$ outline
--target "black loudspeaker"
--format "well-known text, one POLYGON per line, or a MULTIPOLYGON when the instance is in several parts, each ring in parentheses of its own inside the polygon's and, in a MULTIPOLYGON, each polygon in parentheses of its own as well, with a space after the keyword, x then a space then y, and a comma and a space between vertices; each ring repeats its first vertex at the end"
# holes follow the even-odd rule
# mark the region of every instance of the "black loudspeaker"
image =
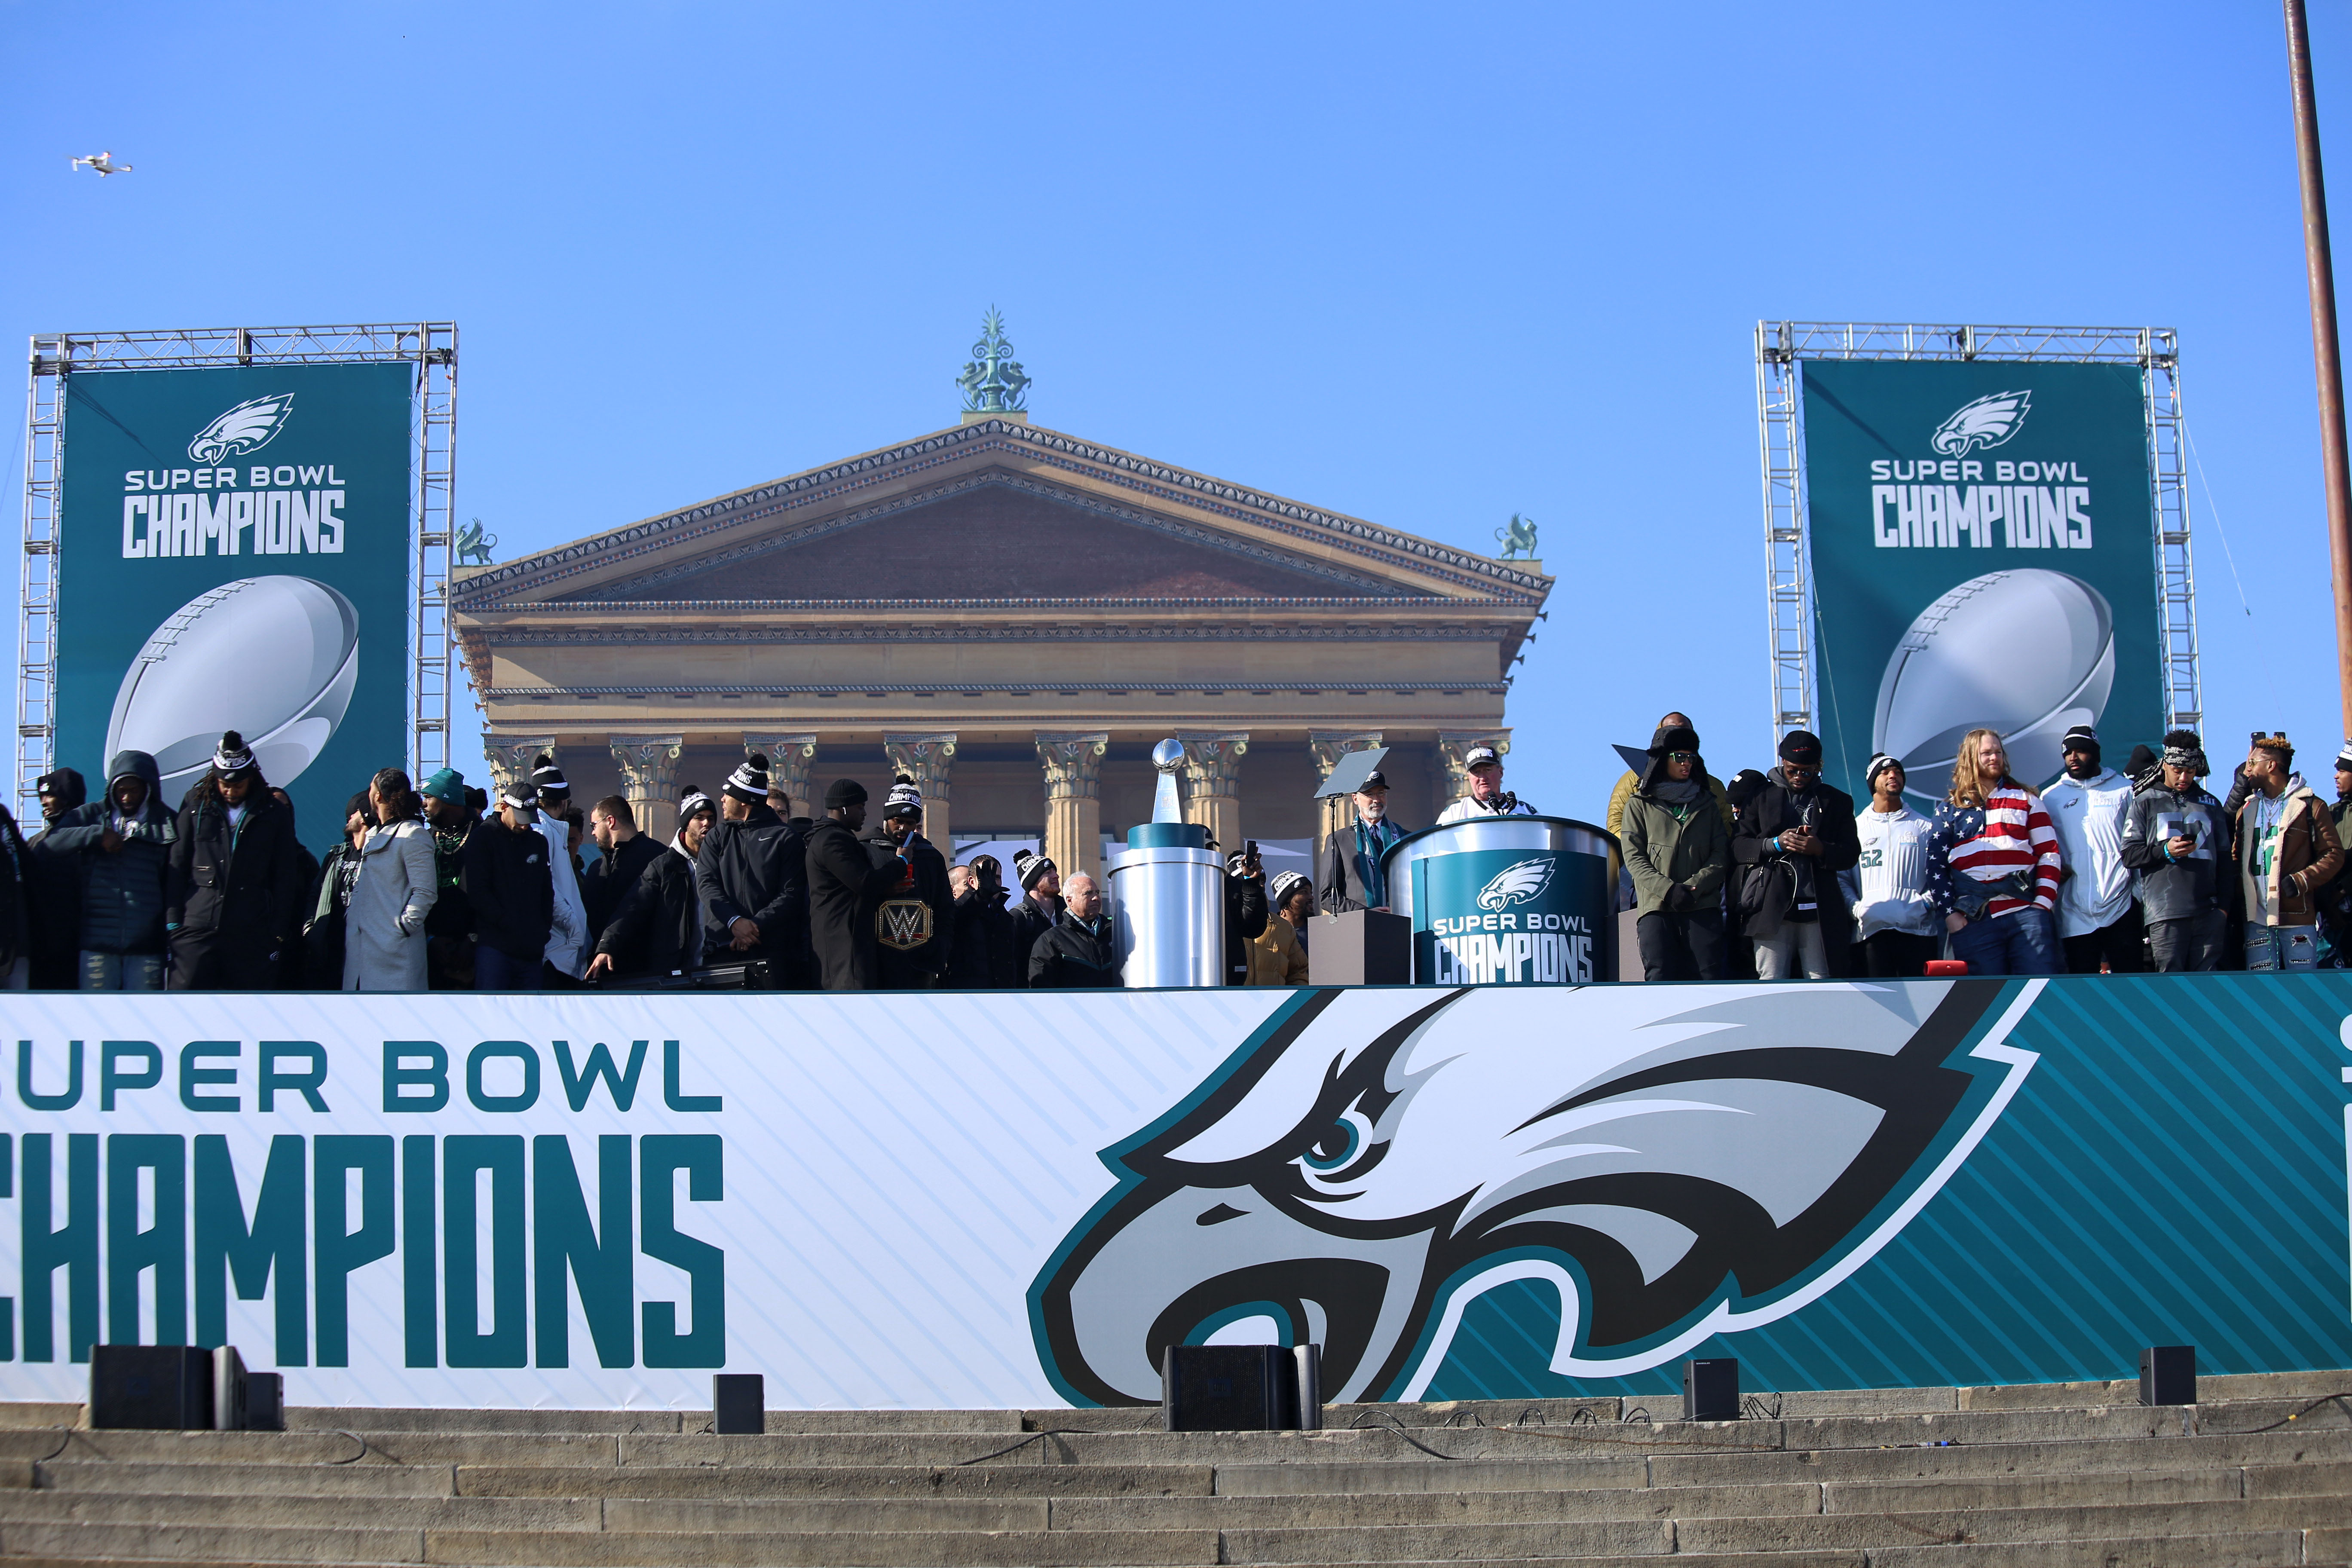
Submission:
POLYGON ((89 1418, 92 1428, 176 1430, 209 1429, 214 1426, 213 1352, 183 1346, 98 1345, 91 1347, 89 1418))
POLYGON ((246 1430, 282 1432, 285 1428, 282 1374, 276 1373, 247 1373, 246 1376, 246 1430))
POLYGON ((212 1350, 213 1429, 234 1432, 250 1429, 250 1382, 238 1352, 233 1347, 224 1346, 212 1350))
POLYGON ((2144 1347, 2140 1358, 2139 1400, 2142 1405, 2192 1405, 2197 1404, 2195 1348, 2190 1345, 2144 1347))
POLYGON ((1737 1358, 1687 1359, 1683 1370, 1684 1419, 1687 1421, 1728 1421, 1739 1419, 1739 1364, 1737 1358))
POLYGON ((1170 1345, 1163 1352, 1163 1428, 1170 1431, 1320 1430, 1321 1419, 1319 1347, 1311 1344, 1290 1348, 1270 1345, 1202 1346, 1170 1345))
POLYGON ((764 1432, 764 1374, 719 1373, 713 1376, 714 1430, 720 1435, 759 1435, 764 1432))

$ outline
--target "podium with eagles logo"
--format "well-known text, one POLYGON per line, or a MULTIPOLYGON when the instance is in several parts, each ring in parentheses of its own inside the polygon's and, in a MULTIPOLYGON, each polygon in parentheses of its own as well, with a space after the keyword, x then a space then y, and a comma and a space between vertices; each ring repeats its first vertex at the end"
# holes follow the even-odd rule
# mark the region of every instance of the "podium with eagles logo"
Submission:
POLYGON ((1608 869, 1617 840, 1603 829, 1574 819, 1538 816, 1512 816, 1458 822, 1425 829, 1391 846, 1383 859, 1391 908, 1412 922, 1413 984, 1436 985, 1583 984, 1617 978, 1616 931, 1608 869))

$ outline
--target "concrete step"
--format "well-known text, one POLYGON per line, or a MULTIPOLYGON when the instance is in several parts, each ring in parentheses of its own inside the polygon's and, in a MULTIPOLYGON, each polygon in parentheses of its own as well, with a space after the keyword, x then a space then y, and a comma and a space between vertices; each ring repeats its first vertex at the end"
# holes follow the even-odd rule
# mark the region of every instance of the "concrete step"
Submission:
POLYGON ((1682 1520, 1675 1522, 1677 1546, 1694 1552, 1781 1551, 1849 1547, 1869 1548, 2074 1540, 2158 1539, 2185 1535, 2274 1531, 2352 1526, 2352 1498, 2313 1497, 2268 1500, 2011 1509, 1947 1510, 1916 1512, 1682 1520))
MULTIPOLYGON (((598 1498, 525 1499, 459 1497, 373 1497, 360 1500, 350 1495, 285 1495, 230 1496, 79 1490, 0 1493, 0 1542, 18 1526, 62 1522, 103 1524, 250 1526, 270 1528, 339 1528, 351 1527, 524 1531, 597 1531, 604 1528, 605 1503, 598 1498)), ((917 1528, 1002 1529, 1019 1525, 977 1523, 925 1525, 917 1528)), ((861 1502, 839 1506, 868 1510, 910 1506, 861 1502)), ((1045 1502, 1023 1505, 1035 1511, 1037 1528, 1044 1528, 1045 1502)), ((1004 1508, 1003 1503, 965 1506, 1004 1508)))
MULTIPOLYGON (((612 1465, 618 1462, 618 1443, 637 1439, 604 1435, 377 1433, 360 1437, 335 1432, 163 1432, 131 1430, 0 1430, 0 1460, 103 1460, 182 1464, 222 1463, 309 1465, 329 1463, 453 1464, 463 1463, 612 1465)), ((744 1438, 745 1443, 790 1439, 744 1438)))
MULTIPOLYGON (((455 1466, 245 1464, 241 1463, 179 1464, 74 1459, 37 1466, 38 1486, 62 1493, 87 1491, 129 1491, 243 1498, 295 1495, 348 1498, 448 1497, 457 1495, 455 1466)), ((599 1495, 599 1486, 575 1486, 559 1493, 537 1492, 512 1495, 585 1497, 599 1495)), ((613 1476, 614 1469, 550 1470, 533 1471, 585 1478, 613 1476)))
POLYGON ((787 1498, 828 1499, 952 1497, 1154 1496, 1211 1497, 1215 1489, 1216 1472, 1208 1466, 982 1466, 947 1468, 899 1466, 808 1468, 757 1466, 576 1469, 555 1467, 457 1466, 454 1480, 459 1495, 541 1496, 625 1495, 637 1498, 730 1499, 787 1498))
POLYGON ((1425 1492, 1386 1495, 1222 1496, 1212 1498, 1056 1498, 1050 1505, 1053 1529, 1164 1529, 1209 1528, 1226 1530, 1554 1523, 1646 1521, 1709 1515, 1749 1517, 1771 1513, 1811 1514, 1820 1512, 1820 1489, 1803 1485, 1687 1489, 1642 1489, 1425 1492))
POLYGON ((2352 1460, 2352 1430, 2289 1429, 2256 1436, 2087 1439, 2067 1442, 2021 1442, 1940 1447, 1910 1445, 1876 1449, 1812 1450, 1733 1454, 1661 1454, 1647 1460, 1653 1484, 1675 1486, 1808 1479, 1825 1481, 2186 1468, 2352 1460))
POLYGON ((501 1532, 433 1531, 425 1538, 425 1561, 499 1568, 728 1568, 738 1564, 773 1568, 1151 1568, 1172 1564, 1220 1563, 1218 1533, 1210 1531, 1122 1531, 893 1532, 822 1533, 762 1531, 667 1532, 610 1531, 598 1534, 530 1536, 501 1532))
MULTIPOLYGON (((711 1430, 714 1414, 709 1409, 669 1410, 468 1409, 329 1406, 289 1408, 285 1416, 289 1432, 346 1429, 368 1433, 693 1433, 711 1430)), ((772 1410, 765 1413, 765 1431, 775 1434, 814 1433, 933 1434, 1018 1433, 1024 1430, 1024 1412, 1000 1410, 772 1410)), ((1149 1412, 1152 1430, 1160 1424, 1157 1406, 1149 1412)))

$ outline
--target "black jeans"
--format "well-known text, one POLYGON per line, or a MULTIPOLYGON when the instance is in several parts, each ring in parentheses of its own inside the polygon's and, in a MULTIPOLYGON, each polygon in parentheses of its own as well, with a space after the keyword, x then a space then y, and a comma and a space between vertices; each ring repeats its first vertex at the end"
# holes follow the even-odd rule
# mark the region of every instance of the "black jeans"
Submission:
POLYGON ((2210 910, 2196 915, 2151 922, 2147 927, 2157 970, 2161 973, 2210 972, 2215 970, 2221 955, 2226 917, 2220 910, 2210 910))
POLYGON ((1937 937, 1893 930, 1884 930, 1874 933, 1861 944, 1864 975, 1871 978, 1918 977, 1924 975, 1927 963, 1939 955, 1941 942, 1937 937))
POLYGON ((1637 939, 1646 981, 1713 980, 1723 978, 1723 924, 1720 913, 1713 910, 1696 910, 1678 913, 1659 911, 1642 914, 1637 921, 1637 939))
POLYGON ((2145 931, 2140 907, 2135 902, 2115 922, 2093 931, 2062 939, 2069 974, 2095 974, 2100 973, 2102 958, 2109 973, 2141 973, 2147 967, 2144 940, 2145 931))

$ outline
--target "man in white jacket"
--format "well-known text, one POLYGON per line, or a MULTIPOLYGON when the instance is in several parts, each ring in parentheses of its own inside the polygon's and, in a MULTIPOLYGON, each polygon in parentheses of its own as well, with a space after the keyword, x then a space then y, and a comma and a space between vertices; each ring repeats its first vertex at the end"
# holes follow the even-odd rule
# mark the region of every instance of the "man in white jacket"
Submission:
POLYGON ((1902 795, 1906 776, 1899 762, 1884 754, 1873 756, 1864 773, 1871 804, 1855 817, 1861 851, 1855 867, 1840 873, 1840 880, 1853 908, 1856 952, 1864 973, 1873 978, 1916 977, 1941 949, 1941 924, 1926 890, 1926 841, 1933 822, 1906 808, 1902 795))
POLYGON ((2122 838, 2134 792, 2129 780, 2102 765, 2099 738, 2089 725, 2075 725, 2061 740, 2065 773, 2043 794, 2043 805, 2061 844, 2062 863, 2057 929, 2070 973, 2136 973, 2145 970, 2144 929, 2133 872, 2122 863, 2122 838))
POLYGON ((570 841, 571 826, 562 814, 569 805, 569 785, 550 753, 540 753, 530 778, 538 794, 541 809, 537 827, 550 844, 550 865, 553 886, 552 924, 543 958, 549 969, 568 979, 577 981, 583 974, 590 936, 584 903, 574 870, 570 841))

